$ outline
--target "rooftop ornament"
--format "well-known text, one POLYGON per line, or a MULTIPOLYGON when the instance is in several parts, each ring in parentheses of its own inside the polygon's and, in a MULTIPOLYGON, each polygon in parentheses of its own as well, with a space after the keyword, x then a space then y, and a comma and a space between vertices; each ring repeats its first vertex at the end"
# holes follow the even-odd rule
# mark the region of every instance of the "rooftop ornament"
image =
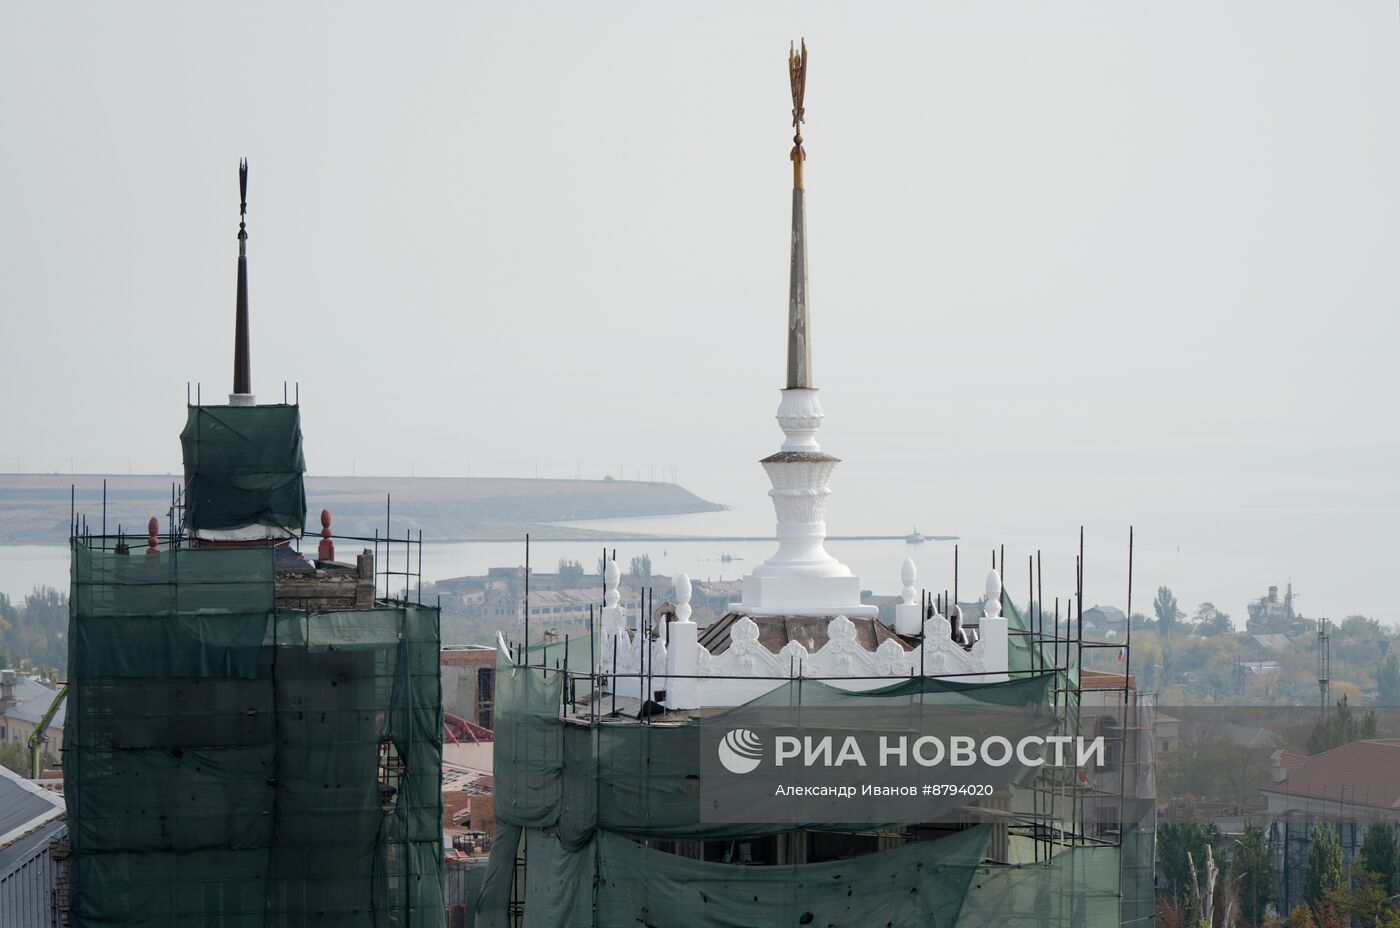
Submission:
POLYGON ((246 159, 240 159, 239 168, 240 201, 239 248, 237 279, 233 387, 229 400, 230 405, 255 405, 255 399, 252 393, 251 382, 249 319, 247 284, 246 230, 247 184, 248 167, 246 159))
POLYGON ((806 246, 803 168, 806 155, 800 128, 805 120, 805 93, 808 57, 804 41, 799 48, 790 46, 788 68, 792 98, 792 123, 795 133, 790 157, 793 163, 789 307, 787 331, 786 380, 776 418, 786 437, 779 452, 761 461, 773 486, 769 493, 775 507, 779 550, 744 578, 743 600, 734 610, 752 615, 873 616, 879 610, 860 601, 860 579, 825 549, 826 529, 824 515, 830 490, 827 485, 840 459, 822 452, 817 438, 824 415, 813 382, 806 246))

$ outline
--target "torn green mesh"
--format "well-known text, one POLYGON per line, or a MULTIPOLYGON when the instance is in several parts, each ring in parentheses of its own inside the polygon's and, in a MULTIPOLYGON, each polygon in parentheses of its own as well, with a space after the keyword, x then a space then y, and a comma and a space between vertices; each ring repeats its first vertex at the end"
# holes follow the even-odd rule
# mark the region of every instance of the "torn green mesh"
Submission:
MULTIPOLYGON (((513 888, 524 900, 524 927, 646 925, 669 928, 729 925, 762 928, 781 925, 868 926, 1113 925, 1152 913, 1152 802, 1124 810, 1125 847, 1061 847, 1052 861, 1037 860, 1050 846, 1012 835, 1005 852, 1016 864, 983 863, 989 827, 981 826, 933 841, 915 841, 830 864, 747 866, 699 860, 647 847, 642 842, 736 840, 793 830, 794 825, 702 823, 696 784, 699 724, 641 725, 634 720, 581 724, 564 722, 561 711, 567 698, 563 643, 556 643, 544 668, 517 665, 505 651, 499 655, 496 678, 495 808, 498 832, 477 903, 479 928, 516 926, 508 913, 513 888), (519 852, 527 859, 523 873, 514 865, 519 852)), ((1066 674, 1050 671, 989 685, 919 677, 867 692, 852 692, 811 679, 785 681, 744 708, 784 706, 877 706, 883 701, 915 702, 944 708, 982 704, 1031 707, 1065 699, 1066 674)), ((1012 788, 1007 808, 1028 822, 1042 810, 1023 786, 1012 788)), ((584 635, 567 643, 570 668, 588 667, 588 639, 584 635)), ((849 823, 802 823, 807 830, 853 831, 863 827, 849 823)), ((531 648, 530 661, 541 661, 543 648, 531 648)))

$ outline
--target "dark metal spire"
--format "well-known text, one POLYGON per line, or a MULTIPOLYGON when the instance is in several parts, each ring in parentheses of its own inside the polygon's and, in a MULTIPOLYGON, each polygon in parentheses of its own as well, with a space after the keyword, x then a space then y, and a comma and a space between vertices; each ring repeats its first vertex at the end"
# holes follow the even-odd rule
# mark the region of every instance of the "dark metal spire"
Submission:
POLYGON ((237 395, 248 395, 252 394, 249 334, 249 319, 247 290, 246 227, 247 159, 240 159, 239 171, 240 199, 239 253, 237 271, 236 318, 235 338, 233 393, 237 395))
POLYGON ((801 133, 801 124, 804 120, 805 81, 808 57, 804 39, 799 52, 790 47, 789 67, 793 106, 792 117, 795 132, 791 158, 793 165, 793 184, 787 365, 786 389, 811 389, 812 373, 809 312, 807 302, 807 264, 805 226, 805 194, 803 176, 803 165, 806 156, 801 133))

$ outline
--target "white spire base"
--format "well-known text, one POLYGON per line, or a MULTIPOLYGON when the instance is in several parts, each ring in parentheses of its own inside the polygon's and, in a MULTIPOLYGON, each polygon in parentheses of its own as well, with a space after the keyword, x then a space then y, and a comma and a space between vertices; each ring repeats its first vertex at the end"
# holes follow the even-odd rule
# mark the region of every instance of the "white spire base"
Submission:
POLYGON ((251 394, 230 393, 228 406, 253 406, 257 405, 255 395, 251 394))
POLYGON ((826 551, 824 514, 830 490, 826 485, 840 460, 822 452, 817 437, 823 416, 816 389, 796 388, 783 390, 777 418, 786 438, 779 453, 761 461, 774 487, 768 493, 773 500, 777 519, 778 551, 743 579, 743 601, 732 608, 750 615, 774 614, 876 616, 878 607, 860 603, 860 579, 826 551))
POLYGON ((779 615, 871 617, 878 615, 878 606, 860 603, 861 587, 859 577, 769 577, 745 575, 743 579, 743 602, 731 605, 732 611, 752 616, 779 615))

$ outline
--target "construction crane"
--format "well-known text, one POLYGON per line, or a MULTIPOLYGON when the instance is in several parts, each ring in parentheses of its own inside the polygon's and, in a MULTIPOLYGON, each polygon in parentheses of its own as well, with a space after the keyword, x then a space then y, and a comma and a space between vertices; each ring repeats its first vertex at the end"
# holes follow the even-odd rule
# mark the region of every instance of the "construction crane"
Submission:
POLYGON ((66 684, 60 688, 51 704, 39 721, 28 739, 28 746, 30 751, 32 767, 31 776, 32 780, 38 780, 42 772, 42 745, 47 741, 46 732, 56 713, 66 696, 68 686, 66 684))

